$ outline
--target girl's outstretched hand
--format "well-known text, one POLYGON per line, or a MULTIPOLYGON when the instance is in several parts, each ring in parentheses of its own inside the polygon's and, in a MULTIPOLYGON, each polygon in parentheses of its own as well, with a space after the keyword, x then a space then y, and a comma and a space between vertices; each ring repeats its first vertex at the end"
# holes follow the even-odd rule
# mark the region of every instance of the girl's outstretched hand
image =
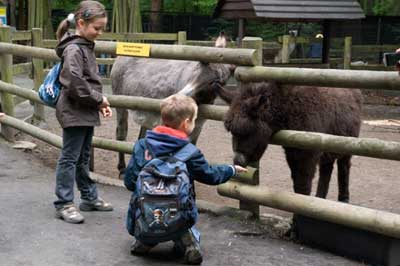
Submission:
POLYGON ((106 107, 100 109, 100 110, 103 116, 103 117, 108 118, 106 117, 111 117, 112 115, 112 109, 108 106, 106 107))

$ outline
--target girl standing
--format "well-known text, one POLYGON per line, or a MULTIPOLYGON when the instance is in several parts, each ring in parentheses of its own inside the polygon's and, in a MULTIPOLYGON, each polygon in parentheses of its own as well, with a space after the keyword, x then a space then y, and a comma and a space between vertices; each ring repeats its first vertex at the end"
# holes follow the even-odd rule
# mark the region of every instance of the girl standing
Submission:
POLYGON ((97 70, 96 58, 94 53, 95 39, 100 36, 107 23, 107 16, 104 6, 96 1, 82 1, 75 12, 62 21, 57 30, 57 38, 59 42, 56 48, 56 53, 62 60, 63 64, 59 79, 62 86, 61 94, 56 106, 56 116, 63 130, 63 145, 56 169, 56 195, 58 199, 54 203, 56 210, 56 217, 70 223, 82 223, 84 218, 74 205, 74 181, 76 180, 77 186, 81 196, 81 202, 78 208, 82 211, 113 211, 113 206, 98 197, 96 185, 89 175, 89 162, 94 126, 100 125, 99 111, 105 117, 111 117, 112 113, 109 102, 106 97, 102 95, 102 86, 97 70), (75 24, 75 33, 68 32, 69 27, 75 24))

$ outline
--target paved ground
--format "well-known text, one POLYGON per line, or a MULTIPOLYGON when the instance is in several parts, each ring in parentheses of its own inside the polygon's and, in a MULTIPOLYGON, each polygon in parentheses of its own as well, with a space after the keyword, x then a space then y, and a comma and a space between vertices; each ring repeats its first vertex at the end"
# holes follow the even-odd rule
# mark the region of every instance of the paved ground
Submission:
MULTIPOLYGON (((124 227, 129 192, 122 188, 99 185, 101 195, 115 205, 115 211, 108 213, 85 213, 86 220, 84 224, 78 225, 68 224, 54 218, 52 203, 54 199, 54 170, 46 167, 31 153, 12 149, 5 141, 0 139, 0 249, 1 265, 9 266, 24 265, 58 265, 108 265, 180 265, 179 259, 171 257, 172 244, 164 244, 154 250, 150 256, 144 258, 131 256, 128 251, 131 240, 124 227)), ((202 232, 202 246, 205 255, 203 265, 274 265, 323 265, 348 266, 365 265, 350 260, 274 237, 270 232, 259 230, 259 225, 250 221, 241 221, 223 216, 219 217, 201 213, 199 227, 202 232), (259 232, 249 234, 245 232, 259 232)))

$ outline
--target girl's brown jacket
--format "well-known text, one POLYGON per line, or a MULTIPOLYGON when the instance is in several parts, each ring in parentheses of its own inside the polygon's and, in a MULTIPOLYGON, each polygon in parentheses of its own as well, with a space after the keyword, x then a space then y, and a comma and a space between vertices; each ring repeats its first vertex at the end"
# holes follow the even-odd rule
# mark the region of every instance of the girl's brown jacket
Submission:
POLYGON ((62 128, 81 126, 96 126, 100 125, 99 110, 98 106, 102 103, 102 86, 98 71, 94 49, 94 42, 88 40, 80 36, 66 33, 56 48, 56 53, 63 61, 63 66, 60 75, 60 82, 62 86, 61 94, 56 106, 56 116, 62 128))

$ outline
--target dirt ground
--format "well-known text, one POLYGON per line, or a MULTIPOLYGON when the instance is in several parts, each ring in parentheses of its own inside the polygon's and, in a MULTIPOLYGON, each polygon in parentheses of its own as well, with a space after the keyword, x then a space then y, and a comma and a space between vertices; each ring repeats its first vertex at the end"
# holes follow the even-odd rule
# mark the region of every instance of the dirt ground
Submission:
MULTIPOLYGON (((400 199, 396 188, 400 187, 400 180, 398 176, 400 169, 400 162, 358 156, 354 156, 352 162, 350 186, 350 202, 353 204, 383 210, 400 214, 400 199)), ((364 122, 362 126, 361 137, 366 138, 375 138, 388 141, 400 141, 400 121, 398 121, 400 109, 397 105, 371 105, 365 104, 363 118, 364 122)), ((270 145, 260 163, 260 179, 261 185, 267 186, 274 190, 292 191, 292 183, 290 177, 290 173, 285 160, 283 150, 280 146, 270 145)), ((230 136, 223 127, 223 123, 216 121, 207 121, 198 142, 198 146, 209 161, 228 163, 232 161, 232 153, 230 136)), ((95 172, 109 177, 118 178, 117 161, 117 154, 113 152, 95 149, 95 172)), ((18 138, 28 140, 38 144, 37 148, 33 151, 36 156, 41 159, 46 166, 55 167, 59 154, 59 150, 49 145, 22 134, 18 138)), ((238 206, 238 201, 222 197, 217 194, 215 187, 197 184, 196 189, 198 198, 230 206, 238 206)), ((96 128, 95 136, 114 139, 116 125, 115 116, 110 119, 102 119, 102 126, 96 128)), ((47 124, 41 127, 59 135, 61 131, 52 109, 46 107, 47 124)), ((393 104, 399 100, 395 97, 372 97, 369 93, 366 97, 367 102, 393 104)), ((138 126, 131 121, 129 125, 128 141, 135 142, 139 130, 138 126)), ((329 199, 336 200, 337 195, 336 168, 330 186, 329 199)), ((31 108, 28 103, 21 105, 17 111, 17 116, 25 117, 31 108)), ((287 213, 262 207, 262 212, 270 212, 287 217, 287 213)), ((317 178, 315 177, 313 195, 315 191, 317 178)), ((110 89, 106 87, 106 92, 110 89)), ((129 159, 127 155, 126 162, 129 159)))

